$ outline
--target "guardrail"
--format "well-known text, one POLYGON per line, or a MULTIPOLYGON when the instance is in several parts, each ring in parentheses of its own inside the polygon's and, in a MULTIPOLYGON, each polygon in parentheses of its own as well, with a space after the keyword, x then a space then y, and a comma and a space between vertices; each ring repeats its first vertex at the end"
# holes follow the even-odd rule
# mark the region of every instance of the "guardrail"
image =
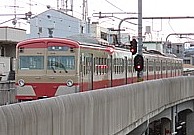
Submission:
POLYGON ((0 105, 4 105, 14 103, 16 102, 15 95, 16 95, 15 82, 16 81, 0 81, 0 105))
POLYGON ((19 135, 23 134, 28 135, 28 134, 45 135, 122 135, 128 133, 150 118, 160 113, 166 109, 177 104, 194 99, 194 76, 190 76, 188 77, 183 77, 171 78, 135 83, 134 84, 104 89, 87 92, 71 94, 52 98, 14 104, 2 106, 0 108, 0 134, 5 135, 19 135))

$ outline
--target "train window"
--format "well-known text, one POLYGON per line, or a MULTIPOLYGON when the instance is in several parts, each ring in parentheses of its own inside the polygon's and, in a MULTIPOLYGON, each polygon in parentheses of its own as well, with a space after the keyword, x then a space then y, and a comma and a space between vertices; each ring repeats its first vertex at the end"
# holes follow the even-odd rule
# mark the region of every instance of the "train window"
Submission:
POLYGON ((148 69, 150 72, 154 70, 154 63, 151 59, 148 63, 149 63, 148 66, 149 64, 149 69, 148 69))
POLYGON ((98 64, 99 63, 98 67, 100 76, 102 74, 102 70, 101 70, 100 66, 102 63, 102 58, 97 59, 99 60, 98 64))
POLYGON ((86 58, 87 57, 83 56, 83 61, 84 59, 83 64, 83 75, 86 75, 86 58))
POLYGON ((104 72, 107 73, 108 73, 108 59, 106 57, 104 60, 104 72))
POLYGON ((170 61, 167 61, 167 70, 170 70, 170 61))
POLYGON ((62 70, 60 69, 67 70, 74 70, 75 68, 75 57, 73 56, 48 56, 48 69, 56 68, 54 69, 56 70, 62 70))
POLYGON ((147 65, 148 59, 145 59, 144 57, 144 65, 143 72, 146 72, 147 70, 147 65))
POLYGON ((124 70, 124 59, 121 59, 122 64, 121 67, 121 71, 123 74, 124 70))
POLYGON ((94 56, 93 61, 93 73, 97 72, 96 71, 96 58, 94 56))
POLYGON ((98 67, 99 63, 99 60, 98 59, 100 58, 96 57, 95 64, 96 64, 95 69, 96 67, 96 75, 98 75, 99 71, 99 67, 98 69, 99 65, 98 67))
POLYGON ((91 65, 92 67, 91 62, 91 57, 86 57, 86 74, 90 74, 91 70, 91 65))
POLYGON ((166 61, 162 61, 162 69, 163 71, 166 70, 166 61))
POLYGON ((27 70, 33 69, 31 70, 37 70, 37 69, 39 70, 44 68, 44 56, 20 56, 19 59, 19 69, 23 70, 26 69, 24 70, 28 69, 27 70))
POLYGON ((101 66, 100 66, 102 74, 104 74, 104 67, 103 69, 104 62, 104 58, 100 59, 103 60, 101 62, 101 66))
POLYGON ((121 59, 119 57, 117 60, 117 73, 119 74, 121 71, 121 67, 120 69, 121 65, 121 59))
POLYGON ((121 73, 120 72, 120 60, 121 59, 117 58, 116 66, 117 74, 121 73))
POLYGON ((133 67, 132 60, 133 59, 128 59, 128 72, 132 72, 133 67))
POLYGON ((114 71, 116 75, 116 67, 117 59, 115 57, 114 62, 114 71))
POLYGON ((160 71, 160 62, 158 61, 156 61, 156 71, 160 71))

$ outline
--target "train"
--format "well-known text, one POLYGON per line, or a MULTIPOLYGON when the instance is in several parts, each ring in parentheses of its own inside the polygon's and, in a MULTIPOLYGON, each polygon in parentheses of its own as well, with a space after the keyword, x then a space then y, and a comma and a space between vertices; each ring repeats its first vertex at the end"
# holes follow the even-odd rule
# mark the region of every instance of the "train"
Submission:
MULTIPOLYGON (((134 68, 134 56, 130 51, 129 47, 122 47, 109 44, 105 41, 100 39, 81 35, 77 35, 66 38, 43 38, 29 39, 19 42, 16 47, 16 63, 15 78, 17 94, 16 95, 16 100, 21 101, 32 100, 57 96, 74 93, 95 90, 129 84, 137 82, 137 74, 134 68)), ((143 52, 144 63, 143 76, 144 81, 148 80, 171 77, 180 76, 183 74, 183 60, 173 56, 166 55, 154 50, 148 50, 143 52)))

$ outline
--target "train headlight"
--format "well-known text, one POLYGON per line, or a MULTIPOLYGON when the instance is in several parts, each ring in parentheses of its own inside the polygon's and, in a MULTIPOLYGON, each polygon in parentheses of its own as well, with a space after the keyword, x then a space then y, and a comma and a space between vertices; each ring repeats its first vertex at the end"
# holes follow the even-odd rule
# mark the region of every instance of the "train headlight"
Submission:
POLYGON ((68 87, 74 86, 73 85, 73 80, 67 80, 67 82, 66 82, 68 87))
POLYGON ((26 84, 25 83, 23 79, 19 79, 21 80, 18 80, 18 84, 21 88, 22 87, 26 84))

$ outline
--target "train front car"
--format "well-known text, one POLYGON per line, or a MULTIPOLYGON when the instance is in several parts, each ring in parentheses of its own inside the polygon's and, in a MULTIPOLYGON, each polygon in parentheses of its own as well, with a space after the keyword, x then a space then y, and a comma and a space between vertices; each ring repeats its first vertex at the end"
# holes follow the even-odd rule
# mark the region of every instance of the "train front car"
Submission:
POLYGON ((62 95, 76 92, 78 88, 77 83, 78 79, 76 74, 78 73, 77 64, 77 55, 79 48, 78 42, 71 41, 66 39, 48 38, 44 38, 42 39, 32 39, 28 40, 18 43, 16 51, 17 64, 16 77, 16 83, 17 93, 16 98, 20 101, 37 99, 62 95))

